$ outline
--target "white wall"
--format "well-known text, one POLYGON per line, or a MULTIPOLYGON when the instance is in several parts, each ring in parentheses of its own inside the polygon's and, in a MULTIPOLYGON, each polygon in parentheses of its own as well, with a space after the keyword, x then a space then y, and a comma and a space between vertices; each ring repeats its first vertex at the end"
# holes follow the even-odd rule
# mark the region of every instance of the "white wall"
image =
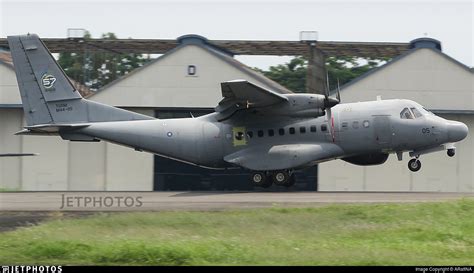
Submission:
POLYGON ((0 63, 0 104, 21 104, 21 99, 16 78, 15 73, 11 67, 6 65, 7 64, 0 63))
POLYGON ((351 102, 375 100, 378 95, 382 95, 382 99, 402 98, 414 100, 430 109, 463 110, 474 110, 474 74, 431 49, 419 49, 411 54, 346 87, 341 90, 341 94, 343 102, 351 102))
MULTIPOLYGON (((22 118, 22 110, 18 109, 0 109, 0 153, 22 153, 22 138, 13 134, 21 130, 22 118)), ((21 189, 21 158, 17 157, 0 157, 0 188, 7 189, 21 189)))
MULTIPOLYGON (((118 190, 140 190, 149 191, 153 190, 153 155, 146 153, 137 152, 132 149, 105 142, 93 143, 88 143, 64 141, 58 136, 17 136, 13 133, 20 131, 23 125, 23 109, 0 109, 0 153, 39 153, 39 156, 27 157, 0 157, 0 189, 18 189, 31 191, 46 190, 118 190)), ((140 110, 144 114, 152 114, 152 111, 140 110)))
POLYGON ((102 103, 106 103, 118 106, 145 107, 215 107, 222 98, 220 84, 221 82, 238 79, 247 79, 268 88, 269 86, 234 67, 202 48, 194 45, 183 47, 121 80, 114 84, 110 85, 107 89, 92 96, 91 99, 102 103), (187 76, 187 65, 195 65, 197 69, 197 76, 187 76))

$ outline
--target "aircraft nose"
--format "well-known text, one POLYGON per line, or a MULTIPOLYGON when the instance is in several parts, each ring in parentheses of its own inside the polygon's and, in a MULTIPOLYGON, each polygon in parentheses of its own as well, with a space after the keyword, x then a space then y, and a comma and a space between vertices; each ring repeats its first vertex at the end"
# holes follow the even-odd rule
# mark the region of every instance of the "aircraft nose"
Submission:
POLYGON ((468 132, 468 127, 464 124, 465 123, 453 121, 449 123, 448 128, 448 137, 450 142, 457 142, 462 140, 467 136, 468 132))

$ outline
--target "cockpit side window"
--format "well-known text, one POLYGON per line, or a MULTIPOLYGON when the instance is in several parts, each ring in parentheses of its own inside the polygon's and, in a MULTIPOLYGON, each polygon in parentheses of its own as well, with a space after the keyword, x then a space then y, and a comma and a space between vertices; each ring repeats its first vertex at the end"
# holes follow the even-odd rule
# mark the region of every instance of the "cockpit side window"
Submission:
POLYGON ((412 111, 416 119, 417 118, 422 117, 422 114, 419 112, 421 111, 419 111, 415 108, 411 108, 412 111))
POLYGON ((401 112, 400 114, 400 118, 403 119, 414 119, 413 114, 411 112, 408 108, 404 108, 401 112))

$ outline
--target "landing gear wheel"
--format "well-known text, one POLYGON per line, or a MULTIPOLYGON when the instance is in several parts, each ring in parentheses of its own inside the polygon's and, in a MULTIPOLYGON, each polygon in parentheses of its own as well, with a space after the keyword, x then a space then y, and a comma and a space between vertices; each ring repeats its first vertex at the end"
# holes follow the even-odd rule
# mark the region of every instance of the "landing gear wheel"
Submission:
POLYGON ((272 182, 266 174, 262 172, 256 172, 251 175, 251 180, 254 186, 256 186, 266 188, 270 187, 272 184, 272 182))
POLYGON ((448 149, 447 152, 447 154, 449 157, 453 157, 455 154, 455 149, 448 149))
POLYGON ((417 159, 411 159, 408 163, 408 167, 412 172, 416 172, 420 170, 421 168, 421 162, 417 159))
POLYGON ((275 185, 282 186, 283 186, 288 183, 288 182, 290 178, 289 173, 285 171, 275 171, 272 176, 273 181, 275 185))
POLYGON ((284 186, 286 187, 290 187, 294 185, 296 181, 295 182, 295 177, 291 175, 287 182, 284 186))

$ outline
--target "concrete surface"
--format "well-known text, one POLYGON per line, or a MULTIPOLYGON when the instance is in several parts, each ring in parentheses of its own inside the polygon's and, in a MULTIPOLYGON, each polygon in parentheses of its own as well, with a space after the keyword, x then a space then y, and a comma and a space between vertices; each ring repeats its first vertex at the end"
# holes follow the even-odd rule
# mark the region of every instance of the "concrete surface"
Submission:
POLYGON ((453 200, 463 198, 474 198, 474 193, 397 192, 271 192, 185 192, 1 192, 0 197, 0 211, 152 211, 175 210, 213 210, 270 207, 275 206, 302 207, 317 206, 334 203, 364 203, 429 202, 453 200))

